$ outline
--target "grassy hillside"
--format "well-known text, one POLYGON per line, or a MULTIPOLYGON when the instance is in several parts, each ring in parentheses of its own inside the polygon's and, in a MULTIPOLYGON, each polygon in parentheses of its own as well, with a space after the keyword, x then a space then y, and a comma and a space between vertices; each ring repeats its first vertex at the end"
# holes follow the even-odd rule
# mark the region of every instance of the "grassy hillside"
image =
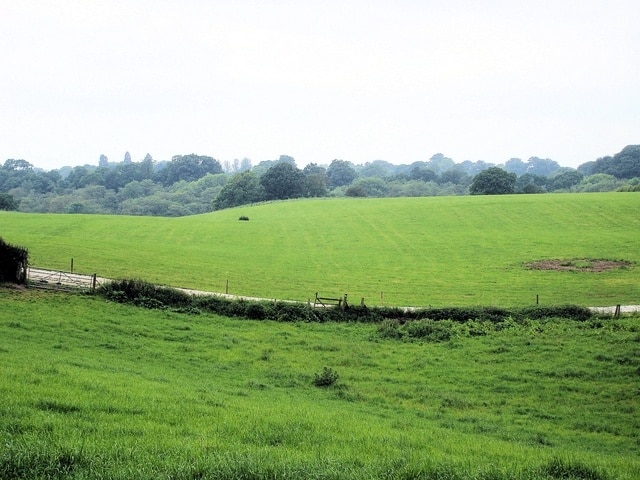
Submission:
POLYGON ((451 197, 384 199, 327 199, 295 201, 251 206, 191 217, 171 218, 0 213, 0 233, 8 242, 28 247, 35 266, 68 270, 73 257, 76 271, 111 277, 134 277, 169 285, 224 292, 229 281, 229 293, 270 298, 307 300, 317 291, 323 296, 341 296, 347 292, 353 303, 364 297, 368 305, 523 305, 535 303, 537 294, 544 304, 572 303, 591 306, 640 303, 640 195, 629 193, 451 197), (523 264, 543 259, 557 259, 566 262, 576 259, 612 259, 633 262, 625 268, 605 272, 530 270, 523 264), (249 217, 250 221, 238 221, 241 214, 249 217))
POLYGON ((376 325, 257 322, 139 309, 95 297, 0 289, 0 478, 202 479, 247 478, 319 478, 328 479, 397 478, 513 480, 585 478, 599 480, 640 478, 638 385, 640 319, 576 322, 557 320, 516 323, 454 325, 450 340, 436 343, 407 343, 384 337, 376 325), (326 366, 340 374, 336 384, 322 389, 313 385, 313 378, 326 366))

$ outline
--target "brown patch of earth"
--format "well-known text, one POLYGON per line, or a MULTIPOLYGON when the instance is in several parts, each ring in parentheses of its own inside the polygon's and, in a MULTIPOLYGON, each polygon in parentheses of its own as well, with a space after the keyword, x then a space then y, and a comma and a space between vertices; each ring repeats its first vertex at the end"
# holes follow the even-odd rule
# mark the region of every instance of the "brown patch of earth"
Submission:
POLYGON ((620 260, 592 259, 586 258, 580 258, 576 259, 548 259, 525 263, 525 266, 530 269, 540 270, 563 271, 590 272, 603 272, 618 269, 631 267, 632 263, 628 261, 620 260))

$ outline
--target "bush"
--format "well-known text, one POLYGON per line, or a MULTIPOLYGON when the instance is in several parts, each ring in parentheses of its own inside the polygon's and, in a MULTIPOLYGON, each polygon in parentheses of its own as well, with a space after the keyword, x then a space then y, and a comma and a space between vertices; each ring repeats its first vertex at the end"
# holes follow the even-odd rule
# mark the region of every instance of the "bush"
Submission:
POLYGON ((407 323, 406 326, 406 332, 408 337, 425 341, 434 342, 444 342, 450 340, 452 335, 451 330, 451 321, 446 321, 420 320, 407 323))
POLYGON ((398 321, 388 319, 384 319, 379 325, 377 329, 377 333, 381 338, 400 339, 404 336, 404 332, 400 330, 400 325, 398 321))
POLYGON ((313 384, 318 387, 325 387, 333 385, 337 381, 339 377, 338 373, 334 370, 325 366, 322 371, 322 372, 314 374, 313 384))
POLYGON ((22 283, 26 282, 26 274, 28 263, 28 253, 27 249, 21 247, 10 245, 0 238, 0 281, 5 281, 17 283, 22 283))
POLYGON ((110 282, 98 288, 98 292, 110 300, 122 303, 131 303, 149 308, 169 308, 188 313, 198 313, 198 309, 228 317, 239 317, 257 320, 265 319, 282 322, 342 322, 381 323, 377 333, 384 338, 411 338, 432 341, 448 341, 452 335, 454 324, 473 324, 478 334, 510 323, 549 318, 558 318, 585 321, 594 317, 588 308, 571 305, 557 306, 536 306, 508 309, 493 307, 455 307, 416 309, 409 310, 395 307, 383 307, 349 306, 343 309, 339 307, 314 308, 307 304, 286 302, 261 302, 242 300, 234 300, 215 295, 195 297, 178 289, 156 286, 139 279, 130 279, 110 282), (489 329, 482 324, 487 322, 493 326, 489 329))
POLYGON ((159 287, 138 279, 127 279, 109 282, 99 287, 98 292, 103 295, 108 299, 120 303, 131 303, 148 308, 164 308, 168 307, 181 308, 187 308, 191 306, 193 301, 190 295, 182 291, 176 289, 165 287, 159 287))
POLYGON ((313 309, 309 306, 304 304, 283 302, 271 304, 267 310, 267 319, 283 322, 292 322, 303 321, 307 322, 316 321, 320 321, 320 319, 315 313, 313 309))
POLYGON ((579 321, 585 321, 592 318, 593 314, 588 308, 572 305, 550 306, 537 306, 525 307, 513 310, 514 316, 519 319, 528 319, 561 318, 579 321))

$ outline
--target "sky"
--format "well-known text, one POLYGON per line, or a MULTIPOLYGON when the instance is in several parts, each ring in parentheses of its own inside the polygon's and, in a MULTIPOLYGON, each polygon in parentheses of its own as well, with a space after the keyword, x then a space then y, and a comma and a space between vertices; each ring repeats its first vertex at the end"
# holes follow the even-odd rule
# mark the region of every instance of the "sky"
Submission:
POLYGON ((289 154, 300 168, 309 163, 327 165, 335 158, 362 164, 381 159, 398 165, 427 160, 439 152, 458 163, 467 160, 500 164, 512 158, 546 157, 570 168, 618 152, 627 145, 640 143, 640 3, 636 0, 366 0, 19 0, 0 0, 0 159, 23 159, 42 169, 98 163, 101 154, 118 163, 128 150, 133 161, 141 161, 148 152, 158 161, 189 153, 211 156, 222 162, 248 158, 255 164, 289 154))

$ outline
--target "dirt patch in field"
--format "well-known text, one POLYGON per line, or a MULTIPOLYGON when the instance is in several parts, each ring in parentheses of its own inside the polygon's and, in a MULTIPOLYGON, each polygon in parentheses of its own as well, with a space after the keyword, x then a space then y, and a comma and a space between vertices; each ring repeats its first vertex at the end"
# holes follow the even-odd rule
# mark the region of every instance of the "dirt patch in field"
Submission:
POLYGON ((575 259, 548 259, 525 263, 526 268, 538 270, 563 271, 588 272, 603 272, 618 269, 628 268, 632 267, 632 262, 621 260, 595 259, 585 258, 577 258, 575 259))

